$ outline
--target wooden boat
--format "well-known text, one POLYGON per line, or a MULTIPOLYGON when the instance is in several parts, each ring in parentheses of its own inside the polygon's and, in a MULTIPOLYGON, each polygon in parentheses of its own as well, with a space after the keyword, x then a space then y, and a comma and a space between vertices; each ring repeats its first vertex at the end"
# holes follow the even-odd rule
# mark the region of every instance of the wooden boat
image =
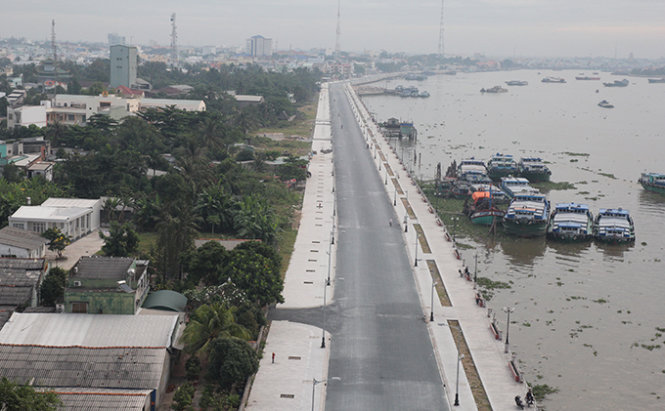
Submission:
POLYGON ((494 193, 491 191, 477 191, 472 194, 473 205, 469 208, 467 212, 472 223, 475 224, 490 226, 497 223, 501 222, 506 211, 499 209, 493 201, 493 197, 494 193))
POLYGON ((513 198, 518 194, 524 192, 538 192, 534 188, 530 186, 529 182, 526 178, 509 176, 507 177, 501 177, 501 188, 509 197, 513 198))

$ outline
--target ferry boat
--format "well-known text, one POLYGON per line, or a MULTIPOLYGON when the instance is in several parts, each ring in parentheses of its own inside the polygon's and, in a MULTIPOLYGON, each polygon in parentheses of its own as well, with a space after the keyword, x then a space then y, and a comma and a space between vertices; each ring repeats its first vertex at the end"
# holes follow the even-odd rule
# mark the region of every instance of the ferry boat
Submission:
POLYGON ((603 108, 607 108, 609 109, 614 108, 614 105, 613 105, 606 100, 602 100, 602 101, 598 103, 598 106, 603 108))
POLYGON ((541 82, 546 83, 566 83, 566 80, 562 78, 556 77, 546 77, 542 79, 541 82))
POLYGON ((494 180, 498 180, 502 177, 510 175, 517 175, 519 171, 518 164, 514 159, 512 155, 497 153, 491 157, 487 164, 487 172, 489 177, 494 180))
POLYGON ((647 190, 656 192, 661 194, 665 194, 665 174, 657 173, 642 173, 640 179, 638 180, 641 185, 647 190))
POLYGON ((520 159, 518 164, 519 170, 519 175, 527 179, 531 182, 535 182, 548 181, 551 175, 551 171, 545 164, 541 158, 535 157, 524 157, 520 159))
POLYGON ((508 196, 512 198, 521 193, 526 192, 532 192, 537 190, 530 186, 529 182, 526 178, 507 176, 509 177, 501 177, 501 188, 508 196))
POLYGON ((600 80, 600 77, 594 76, 575 76, 576 80, 600 80))
POLYGON ((660 78, 656 79, 648 79, 648 83, 652 83, 650 84, 657 83, 665 83, 665 78, 660 78))
POLYGON ((545 196, 536 192, 518 194, 514 197, 504 216, 503 223, 504 229, 508 234, 515 235, 522 237, 532 237, 545 235, 549 219, 549 203, 545 196))
POLYGON ((609 87, 625 87, 629 85, 629 81, 628 79, 625 79, 621 80, 616 80, 611 83, 605 82, 607 83, 603 83, 604 86, 609 87))
POLYGON ((477 191, 472 194, 472 198, 473 204, 465 210, 469 216, 472 223, 475 224, 490 226, 502 221, 505 212, 497 207, 494 198, 494 192, 490 190, 491 191, 477 191))
POLYGON ((508 92, 508 90, 500 86, 495 86, 491 88, 486 89, 484 88, 483 88, 479 91, 482 93, 503 93, 508 92))
POLYGON ((585 241, 591 239, 593 235, 593 215, 590 211, 588 206, 583 204, 567 203, 558 203, 551 215, 546 234, 548 238, 555 240, 566 241, 585 241))
POLYGON ((634 223, 628 211, 621 208, 616 209, 600 209, 594 221, 593 235, 596 240, 604 242, 623 243, 631 242, 635 241, 634 223))
POLYGON ((525 81, 517 80, 513 80, 511 81, 506 81, 505 84, 509 86, 527 86, 529 82, 525 81))

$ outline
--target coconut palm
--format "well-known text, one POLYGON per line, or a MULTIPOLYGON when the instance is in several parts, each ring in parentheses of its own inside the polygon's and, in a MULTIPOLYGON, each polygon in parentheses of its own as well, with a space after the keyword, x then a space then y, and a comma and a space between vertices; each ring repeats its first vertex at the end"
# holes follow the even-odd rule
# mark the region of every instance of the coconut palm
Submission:
POLYGON ((219 303, 215 303, 208 305, 202 305, 194 311, 182 335, 182 340, 185 344, 185 350, 190 353, 198 353, 207 354, 208 352, 210 343, 218 337, 234 337, 249 340, 251 336, 250 332, 242 326, 236 323, 234 317, 235 307, 230 308, 223 304, 219 303))

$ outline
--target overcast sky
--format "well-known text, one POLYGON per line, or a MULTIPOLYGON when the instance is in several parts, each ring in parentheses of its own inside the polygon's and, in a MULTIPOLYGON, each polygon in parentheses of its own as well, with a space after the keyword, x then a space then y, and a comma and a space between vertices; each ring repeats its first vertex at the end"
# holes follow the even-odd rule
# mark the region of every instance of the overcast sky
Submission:
MULTIPOLYGON (((257 33, 273 39, 279 49, 334 48, 338 0, 89 0, 3 0, 0 37, 24 37, 35 40, 50 38, 50 21, 55 18, 58 39, 67 40, 106 41, 108 32, 116 32, 138 44, 148 44, 150 40, 167 46, 170 41, 170 13, 177 13, 178 43, 184 45, 244 46, 245 39, 257 33)), ((495 56, 589 56, 627 57, 631 51, 637 57, 657 58, 665 56, 665 0, 445 0, 445 53, 459 55, 479 53, 495 56)), ((415 53, 435 53, 438 47, 441 0, 341 0, 341 49, 347 51, 382 50, 415 53)))

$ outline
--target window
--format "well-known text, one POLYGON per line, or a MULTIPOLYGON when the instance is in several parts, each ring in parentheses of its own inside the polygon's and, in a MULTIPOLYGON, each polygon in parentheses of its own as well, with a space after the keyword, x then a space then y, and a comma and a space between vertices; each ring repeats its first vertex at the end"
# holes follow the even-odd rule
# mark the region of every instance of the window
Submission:
POLYGON ((75 120, 75 116, 72 114, 68 114, 67 116, 69 121, 73 121, 75 120))
POLYGON ((73 302, 72 305, 72 313, 87 313, 88 311, 88 303, 86 302, 73 302))

